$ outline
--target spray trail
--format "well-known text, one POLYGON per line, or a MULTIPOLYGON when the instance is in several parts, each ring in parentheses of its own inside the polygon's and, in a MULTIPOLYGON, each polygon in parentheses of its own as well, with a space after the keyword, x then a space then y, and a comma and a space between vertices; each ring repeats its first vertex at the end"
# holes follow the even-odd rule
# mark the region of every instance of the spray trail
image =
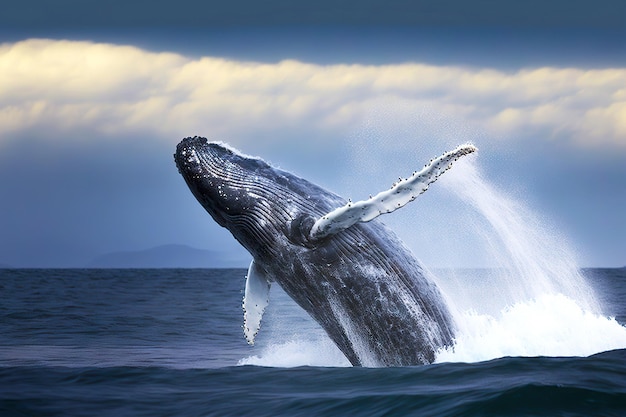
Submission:
POLYGON ((488 246, 491 258, 498 268, 488 272, 476 273, 470 278, 464 276, 464 284, 447 293, 452 304, 465 304, 461 300, 470 296, 472 308, 455 312, 459 330, 455 347, 439 354, 437 361, 479 361, 505 356, 584 356, 608 350, 626 347, 626 329, 612 318, 603 317, 596 297, 580 271, 573 253, 559 234, 543 225, 530 210, 493 187, 481 176, 474 162, 466 161, 448 178, 447 186, 477 213, 475 226, 488 246))
POLYGON ((454 193, 467 203, 485 220, 477 229, 488 246, 491 258, 503 275, 504 286, 510 289, 512 301, 521 301, 535 298, 540 295, 561 293, 576 300, 584 307, 593 311, 599 311, 599 307, 592 289, 581 274, 574 255, 563 236, 541 223, 535 214, 519 202, 515 201, 489 184, 480 174, 474 160, 457 168, 448 184, 454 193))

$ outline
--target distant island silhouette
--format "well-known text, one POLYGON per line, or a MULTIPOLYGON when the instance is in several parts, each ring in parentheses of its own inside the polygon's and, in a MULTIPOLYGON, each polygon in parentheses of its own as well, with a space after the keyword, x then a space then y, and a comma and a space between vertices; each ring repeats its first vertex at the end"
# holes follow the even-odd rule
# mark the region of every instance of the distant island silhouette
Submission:
POLYGON ((144 250, 132 251, 122 251, 107 253, 96 257, 89 262, 85 266, 89 268, 240 268, 248 267, 249 260, 237 254, 230 254, 214 251, 199 249, 184 245, 174 244, 168 244, 144 250))

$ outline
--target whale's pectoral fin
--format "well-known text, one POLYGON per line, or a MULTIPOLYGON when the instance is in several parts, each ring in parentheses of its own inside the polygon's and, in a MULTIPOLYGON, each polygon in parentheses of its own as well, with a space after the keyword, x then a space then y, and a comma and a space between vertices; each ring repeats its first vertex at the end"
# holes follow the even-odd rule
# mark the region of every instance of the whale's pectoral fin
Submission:
POLYGON ((452 166, 452 163, 462 156, 473 152, 478 149, 469 143, 458 147, 429 162, 420 172, 415 172, 408 179, 401 179, 388 190, 381 192, 370 199, 354 203, 350 202, 346 205, 336 209, 317 220, 311 229, 310 234, 310 240, 320 239, 348 228, 358 222, 367 222, 385 213, 390 213, 412 201, 419 195, 428 189, 429 185, 452 166))
POLYGON ((244 321, 243 327, 245 336, 249 344, 253 346, 255 337, 260 328, 263 313, 269 301, 270 281, 265 277, 265 273, 258 268, 253 260, 249 266, 248 273, 246 278, 245 293, 243 301, 244 321))

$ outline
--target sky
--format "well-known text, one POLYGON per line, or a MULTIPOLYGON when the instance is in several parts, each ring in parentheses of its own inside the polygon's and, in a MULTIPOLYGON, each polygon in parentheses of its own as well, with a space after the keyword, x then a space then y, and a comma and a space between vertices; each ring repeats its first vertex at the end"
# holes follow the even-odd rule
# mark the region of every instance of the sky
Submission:
MULTIPOLYGON (((108 252, 141 250, 165 244, 182 244, 241 257, 243 267, 247 256, 226 230, 216 225, 191 195, 172 162, 175 146, 184 136, 199 135, 226 142, 354 200, 375 194, 445 151, 471 140, 480 150, 471 162, 501 195, 527 206, 545 229, 572 247, 581 266, 626 266, 626 3, 619 1, 416 1, 254 2, 246 0, 223 2, 177 1, 129 2, 57 1, 29 0, 2 5, 0 20, 0 263, 20 267, 81 267, 97 256, 108 252)), ((414 203, 383 219, 428 267, 469 267, 493 265, 476 228, 467 226, 470 210, 446 183, 447 174, 414 203)))

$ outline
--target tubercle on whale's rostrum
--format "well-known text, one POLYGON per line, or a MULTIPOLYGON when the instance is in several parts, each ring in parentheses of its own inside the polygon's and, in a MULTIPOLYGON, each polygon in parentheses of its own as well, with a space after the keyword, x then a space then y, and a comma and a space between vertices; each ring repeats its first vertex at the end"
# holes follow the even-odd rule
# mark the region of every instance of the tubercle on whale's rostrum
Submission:
POLYGON ((354 203, 350 201, 344 206, 336 209, 318 219, 310 230, 310 239, 315 241, 348 228, 358 222, 368 222, 383 214, 390 213, 412 201, 419 195, 428 189, 429 185, 451 167, 454 161, 462 156, 478 151, 474 144, 464 144, 451 151, 445 153, 441 156, 432 160, 419 172, 414 172, 408 179, 401 179, 392 185, 391 189, 381 192, 375 196, 368 199, 354 203))

